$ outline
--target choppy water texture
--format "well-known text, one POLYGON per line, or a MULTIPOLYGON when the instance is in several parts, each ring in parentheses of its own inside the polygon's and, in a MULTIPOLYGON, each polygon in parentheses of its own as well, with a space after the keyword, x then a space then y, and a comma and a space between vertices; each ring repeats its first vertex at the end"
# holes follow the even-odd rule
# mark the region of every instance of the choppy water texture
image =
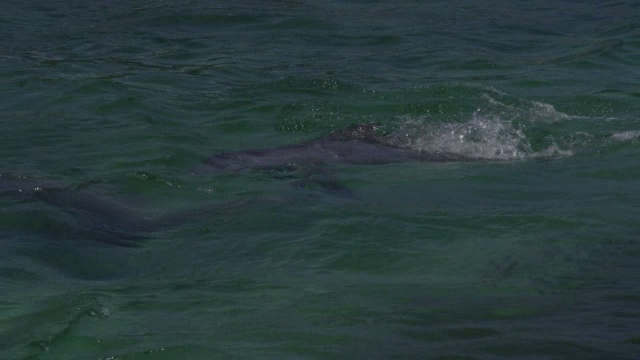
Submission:
POLYGON ((110 2, 14 1, 4 2, 0 36, 0 150, 3 185, 44 183, 57 188, 56 199, 27 197, 11 188, 1 188, 0 239, 0 359, 166 359, 254 358, 633 359, 640 355, 640 91, 640 4, 635 1, 289 1, 114 1, 110 2), (375 125, 398 145, 421 151, 454 153, 477 160, 451 163, 406 163, 379 165, 323 164, 294 169, 287 166, 222 174, 193 171, 212 154, 301 143, 361 122, 375 125))

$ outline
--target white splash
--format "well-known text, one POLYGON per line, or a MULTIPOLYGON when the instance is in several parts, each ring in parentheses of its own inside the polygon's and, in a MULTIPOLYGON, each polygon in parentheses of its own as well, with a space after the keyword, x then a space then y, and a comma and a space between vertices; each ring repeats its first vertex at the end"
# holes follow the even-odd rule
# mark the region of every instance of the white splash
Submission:
POLYGON ((609 137, 613 140, 621 142, 625 142, 634 141, 640 138, 640 131, 625 131, 621 132, 614 133, 609 137))
POLYGON ((528 155, 529 157, 534 158, 542 158, 561 157, 565 157, 574 156, 574 152, 571 150, 564 150, 554 144, 540 151, 535 152, 528 155))
POLYGON ((576 118, 555 109, 553 105, 535 101, 532 101, 530 110, 529 110, 532 114, 534 119, 542 120, 552 122, 574 118, 576 118))
POLYGON ((495 96, 501 96, 506 94, 495 93, 493 97, 487 93, 482 93, 481 98, 486 102, 487 110, 507 116, 513 119, 526 119, 527 121, 552 123, 558 121, 570 119, 579 118, 578 116, 572 116, 557 110, 553 105, 541 102, 520 100, 512 104, 507 103, 510 101, 513 102, 513 99, 507 99, 503 102, 496 99, 495 96))
POLYGON ((428 152, 439 152, 457 154, 470 158, 502 160, 512 160, 522 158, 531 153, 530 146, 521 130, 515 128, 511 123, 496 116, 484 115, 476 111, 468 122, 444 123, 438 123, 430 122, 426 119, 407 120, 405 124, 391 135, 398 145, 428 152))
MULTIPOLYGON (((402 116, 396 119, 403 125, 389 136, 393 139, 393 144, 427 152, 435 152, 455 154, 469 158, 495 160, 516 160, 526 158, 562 157, 574 155, 573 145, 569 140, 573 138, 584 138, 579 132, 570 136, 564 135, 556 130, 572 125, 572 121, 583 117, 568 114, 558 110, 552 105, 543 102, 517 98, 493 89, 484 89, 476 96, 477 107, 473 113, 457 117, 439 118, 428 115, 422 116, 402 116)), ((627 136, 640 137, 640 133, 627 136)))

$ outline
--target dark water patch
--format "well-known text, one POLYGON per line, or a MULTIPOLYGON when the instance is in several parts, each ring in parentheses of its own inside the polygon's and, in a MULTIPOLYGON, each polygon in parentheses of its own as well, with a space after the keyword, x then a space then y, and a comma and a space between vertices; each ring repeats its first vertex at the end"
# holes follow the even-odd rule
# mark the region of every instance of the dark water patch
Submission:
POLYGON ((624 341, 627 343, 633 344, 640 345, 640 336, 636 337, 632 337, 624 341))
MULTIPOLYGON (((599 67, 608 69, 612 66, 607 62, 589 62, 593 59, 599 59, 613 53, 624 45, 624 40, 617 38, 609 38, 595 44, 591 43, 587 44, 581 43, 573 44, 559 43, 554 47, 544 51, 537 50, 534 55, 521 55, 529 49, 517 49, 508 51, 504 54, 497 55, 494 51, 469 51, 473 55, 487 58, 499 64, 519 63, 522 64, 541 65, 571 63, 578 65, 583 64, 592 64, 592 68, 599 67), (543 55, 546 51, 548 55, 543 55), (567 50, 573 50, 571 53, 567 50)), ((582 65, 583 68, 588 66, 582 65)))
POLYGON ((219 26, 238 25, 243 25, 255 23, 261 18, 247 14, 238 13, 234 14, 223 10, 216 14, 215 12, 210 14, 184 14, 160 16, 147 21, 147 24, 165 27, 177 27, 178 29, 182 28, 186 30, 219 26))
POLYGON ((623 181, 636 180, 640 175, 640 168, 630 167, 631 168, 615 169, 604 169, 596 171, 586 172, 580 175, 591 177, 606 179, 623 181))
POLYGON ((5 280, 3 281, 26 283, 33 283, 42 279, 37 273, 26 269, 15 268, 11 267, 2 267, 0 270, 0 276, 5 280))
POLYGON ((488 347, 488 352, 495 355, 503 357, 525 356, 542 357, 550 357, 559 356, 566 357, 597 358, 603 356, 608 357, 616 355, 597 349, 596 347, 584 346, 571 342, 555 341, 550 341, 512 340, 513 343, 488 347), (526 343, 526 350, 521 347, 526 343))
POLYGON ((157 266, 152 260, 144 258, 146 251, 126 247, 126 251, 119 250, 118 247, 127 246, 137 246, 146 239, 137 238, 128 243, 123 240, 113 241, 120 238, 115 235, 111 238, 105 237, 103 241, 107 246, 96 244, 96 239, 94 235, 90 234, 86 236, 93 236, 89 242, 85 238, 81 241, 67 236, 53 239, 41 236, 32 238, 30 248, 20 249, 16 254, 21 257, 25 257, 47 267, 49 272, 55 273, 69 279, 74 279, 94 281, 106 281, 125 278, 143 273, 157 266))
POLYGON ((482 338, 496 336, 500 334, 499 332, 493 329, 487 328, 478 328, 471 327, 467 328, 453 329, 447 331, 447 335, 454 338, 465 339, 480 339, 482 338))
MULTIPOLYGON (((418 310, 406 319, 414 319, 402 322, 410 329, 407 334, 430 343, 433 351, 442 352, 447 348, 456 347, 458 353, 476 354, 485 351, 498 356, 559 356, 576 352, 588 357, 609 356, 616 358, 624 358, 630 354, 631 348, 612 349, 606 350, 611 342, 617 342, 615 337, 623 337, 630 329, 623 325, 623 330, 605 339, 599 338, 588 345, 580 341, 572 341, 571 330, 561 325, 565 318, 560 309, 573 306, 559 304, 548 306, 545 312, 540 314, 541 304, 534 299, 518 299, 508 300, 505 296, 494 300, 496 307, 494 311, 487 311, 486 317, 479 317, 471 314, 478 314, 478 309, 456 309, 454 304, 445 305, 448 310, 430 311, 438 303, 425 306, 427 317, 417 317, 418 310), (478 325, 474 328, 489 329, 486 333, 484 331, 464 333, 459 337, 457 343, 444 344, 443 334, 439 334, 440 324, 452 324, 459 322, 466 324, 477 323, 493 324, 485 328, 478 325), (517 311, 501 310, 500 306, 504 306, 510 302, 531 303, 533 311, 517 311), (529 336, 523 339, 522 331, 531 331, 532 327, 540 329, 536 336, 529 336), (504 320, 494 316, 502 313, 511 315, 504 320), (500 334, 496 334, 494 329, 501 329, 500 334)), ((583 338, 592 337, 592 331, 596 331, 600 324, 594 324, 589 320, 590 316, 598 316, 596 311, 577 321, 584 322, 583 338)), ((451 330, 444 332, 450 334, 451 330)))
POLYGON ((599 95, 588 92, 580 94, 575 94, 563 101, 558 105, 567 112, 587 116, 600 117, 605 119, 617 115, 631 113, 637 105, 629 101, 632 99, 622 99, 619 97, 606 94, 599 95))

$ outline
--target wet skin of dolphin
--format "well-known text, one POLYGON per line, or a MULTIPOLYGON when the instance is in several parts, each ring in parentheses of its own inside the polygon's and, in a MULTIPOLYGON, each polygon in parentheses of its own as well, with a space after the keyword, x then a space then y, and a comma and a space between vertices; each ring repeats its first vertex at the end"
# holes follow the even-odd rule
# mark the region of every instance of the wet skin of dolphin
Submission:
POLYGON ((402 147, 393 144, 393 138, 383 137, 376 134, 378 126, 369 124, 351 126, 351 127, 331 133, 325 137, 300 144, 288 145, 272 149, 250 150, 217 154, 205 160, 200 170, 215 172, 234 172, 253 169, 266 169, 282 167, 298 168, 312 165, 349 164, 361 164, 365 165, 384 164, 404 162, 433 162, 466 161, 470 159, 457 154, 434 152, 429 153, 402 147))
MULTIPOLYGON (((0 175, 0 196, 15 199, 20 203, 35 202, 46 204, 69 215, 70 219, 63 220, 64 236, 74 238, 85 238, 112 245, 131 247, 140 245, 142 241, 148 238, 151 233, 182 224, 193 218, 215 216, 222 211, 228 211, 233 208, 248 203, 242 202, 215 204, 203 208, 183 210, 168 214, 154 217, 149 217, 121 203, 90 191, 70 189, 49 180, 25 177, 19 177, 0 175)), ((48 216, 46 212, 39 215, 48 216)))
MULTIPOLYGON (((376 125, 358 125, 334 132, 325 137, 300 144, 286 146, 270 149, 220 153, 205 160, 200 170, 219 172, 232 172, 251 170, 287 168, 313 170, 302 175, 302 180, 295 182, 299 185, 315 184, 330 192, 343 195, 353 195, 349 190, 343 187, 331 176, 319 169, 322 165, 345 164, 385 164, 401 162, 432 162, 463 161, 470 160, 457 154, 439 153, 426 153, 393 145, 393 138, 378 136, 376 125)), ((23 201, 39 201, 61 210, 75 219, 73 227, 80 235, 105 243, 122 246, 134 246, 149 233, 177 225, 195 216, 208 216, 237 206, 238 204, 217 205, 207 209, 196 209, 154 218, 149 218, 121 204, 91 192, 82 190, 72 190, 48 180, 0 175, 0 196, 14 198, 23 201)))
POLYGON ((68 236, 77 237, 88 237, 101 242, 121 246, 135 246, 150 232, 157 231, 177 223, 172 217, 152 219, 144 216, 123 205, 88 191, 69 189, 48 180, 0 175, 0 196, 14 198, 22 202, 38 201, 58 209, 71 216, 73 224, 67 224, 68 236))

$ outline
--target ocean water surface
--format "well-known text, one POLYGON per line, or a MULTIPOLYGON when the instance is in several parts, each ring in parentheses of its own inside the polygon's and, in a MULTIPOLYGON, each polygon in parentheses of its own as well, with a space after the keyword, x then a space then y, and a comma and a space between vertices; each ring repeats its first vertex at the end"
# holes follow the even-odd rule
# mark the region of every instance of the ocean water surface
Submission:
POLYGON ((0 22, 0 160, 0 358, 5 359, 545 359, 635 359, 640 352, 640 3, 633 1, 307 1, 149 1, 75 2, 8 1, 0 22), (304 143, 356 124, 372 124, 397 146, 429 154, 454 154, 467 161, 376 164, 295 164, 228 172, 209 172, 201 165, 210 155, 304 143))

